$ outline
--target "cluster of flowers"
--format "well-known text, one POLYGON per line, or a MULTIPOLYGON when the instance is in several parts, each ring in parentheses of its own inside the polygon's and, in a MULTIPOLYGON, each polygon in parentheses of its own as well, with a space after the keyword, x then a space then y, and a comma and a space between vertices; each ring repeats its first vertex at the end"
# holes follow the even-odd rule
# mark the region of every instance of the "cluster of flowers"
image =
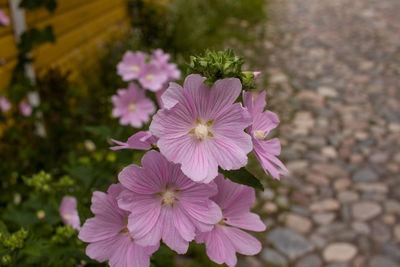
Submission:
POLYGON ((176 65, 177 64, 169 63, 170 55, 164 52, 159 48, 150 55, 140 51, 134 53, 130 51, 125 53, 122 60, 117 66, 117 72, 122 78, 122 80, 130 83, 127 89, 119 89, 116 95, 112 96, 112 101, 114 106, 113 113, 113 117, 119 117, 121 125, 130 125, 136 128, 141 128, 143 124, 147 123, 156 109, 152 100, 146 97, 145 89, 155 92, 160 106, 162 104, 160 97, 165 90, 169 82, 173 80, 179 79, 181 74, 176 65), (143 88, 142 90, 139 85, 143 88))
POLYGON ((266 172, 278 180, 287 170, 277 157, 280 153, 280 144, 277 138, 265 140, 269 132, 279 124, 277 116, 269 111, 265 111, 265 91, 254 100, 250 92, 242 91, 242 84, 238 78, 229 78, 218 80, 211 86, 205 83, 206 78, 194 73, 186 77, 183 86, 172 82, 161 97, 162 107, 153 117, 149 131, 140 131, 129 138, 127 142, 113 141, 119 145, 111 148, 114 150, 127 149, 150 150, 142 157, 141 167, 134 164, 125 167, 118 175, 119 183, 111 185, 106 193, 97 191, 93 193, 91 210, 95 216, 87 220, 81 228, 74 200, 66 199, 60 207, 60 213, 65 223, 70 224, 79 231, 79 237, 82 241, 90 243, 86 250, 88 256, 101 262, 108 260, 110 266, 150 266, 150 256, 158 249, 161 241, 173 250, 180 254, 186 253, 190 242, 205 243, 207 254, 211 260, 219 264, 225 263, 229 266, 235 266, 237 262, 236 253, 253 256, 261 251, 261 242, 243 230, 264 231, 266 227, 258 215, 249 211, 255 200, 255 192, 253 188, 232 182, 217 171, 219 167, 224 170, 233 170, 243 168, 248 162, 247 154, 252 151, 266 172), (236 102, 241 94, 244 103, 236 102), (160 150, 151 150, 155 145, 160 150))
MULTIPOLYGON (((32 111, 32 107, 27 101, 23 100, 19 103, 19 110, 22 115, 26 117, 28 117, 31 115, 32 111)), ((0 98, 0 109, 2 112, 6 112, 10 110, 12 106, 8 99, 2 96, 0 98)))

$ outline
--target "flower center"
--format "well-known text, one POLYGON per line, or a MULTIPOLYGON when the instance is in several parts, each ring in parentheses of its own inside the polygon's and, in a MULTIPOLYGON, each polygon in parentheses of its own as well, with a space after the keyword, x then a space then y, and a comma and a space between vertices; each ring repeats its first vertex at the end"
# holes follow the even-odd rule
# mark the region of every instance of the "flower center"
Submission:
POLYGON ((135 65, 131 67, 132 72, 137 73, 138 73, 140 69, 139 66, 135 65))
POLYGON ((154 77, 154 75, 152 74, 147 74, 146 76, 146 80, 150 82, 153 81, 154 77))
POLYGON ((194 131, 197 138, 201 140, 206 138, 207 137, 209 132, 208 131, 208 126, 203 124, 199 124, 195 127, 195 131, 194 131))
POLYGON ((164 193, 163 192, 162 198, 163 196, 162 201, 163 203, 171 206, 174 204, 177 199, 175 193, 175 192, 168 190, 164 193))
POLYGON ((128 107, 128 110, 132 112, 135 111, 136 111, 137 107, 135 103, 130 103, 128 107))
POLYGON ((263 139, 265 138, 264 133, 264 131, 260 130, 256 130, 252 132, 254 133, 253 134, 256 139, 263 139))

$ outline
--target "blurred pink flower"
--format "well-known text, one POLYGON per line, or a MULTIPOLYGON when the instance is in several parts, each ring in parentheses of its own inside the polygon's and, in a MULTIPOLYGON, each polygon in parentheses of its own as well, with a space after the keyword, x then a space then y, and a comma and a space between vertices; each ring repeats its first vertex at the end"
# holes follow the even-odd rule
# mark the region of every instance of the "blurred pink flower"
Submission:
POLYGON ((11 110, 11 103, 4 97, 0 97, 0 110, 3 112, 5 112, 9 110, 10 108, 11 110))
POLYGON ((119 184, 114 184, 109 187, 107 194, 97 191, 93 193, 91 209, 95 217, 86 220, 79 233, 79 237, 82 241, 91 243, 86 247, 86 254, 91 258, 101 262, 108 260, 111 267, 145 267, 150 265, 150 256, 158 249, 158 245, 145 247, 138 245, 127 228, 127 221, 128 213, 118 207, 116 199, 124 188, 119 184))
POLYGON ((118 63, 117 68, 117 73, 121 76, 123 81, 131 81, 135 79, 137 79, 141 76, 143 71, 146 64, 146 60, 147 54, 144 53, 139 51, 139 52, 134 53, 130 51, 127 51, 124 55, 122 61, 118 63))
POLYGON ((8 17, 3 10, 0 9, 0 24, 4 25, 5 26, 9 25, 10 21, 8 17))
POLYGON ((132 164, 123 169, 118 177, 120 182, 127 190, 122 191, 118 199, 119 207, 130 212, 127 226, 134 240, 141 245, 158 245, 161 240, 173 250, 181 254, 187 251, 189 242, 194 239, 196 230, 201 231, 210 231, 215 223, 221 220, 221 209, 209 198, 217 193, 215 183, 203 184, 194 183, 182 173, 178 164, 171 163, 157 151, 151 150, 142 157, 142 167, 132 164))
POLYGON ((236 252, 246 255, 254 255, 260 252, 262 245, 258 240, 249 234, 239 229, 240 228, 253 231, 264 231, 266 227, 257 214, 250 212, 250 208, 255 202, 255 194, 254 189, 246 186, 234 183, 219 174, 215 180, 218 187, 218 194, 211 198, 219 205, 223 213, 223 218, 210 232, 198 233, 195 240, 200 243, 205 243, 206 247, 206 252, 210 259, 219 264, 225 263, 230 267, 235 266, 237 262, 236 252))
POLYGON ((19 109, 22 115, 26 117, 30 116, 32 112, 32 107, 24 100, 25 101, 21 101, 19 105, 19 109))
POLYGON ((118 145, 119 146, 114 146, 110 148, 111 150, 130 149, 144 150, 148 150, 153 146, 151 145, 156 144, 157 138, 154 136, 148 131, 140 131, 129 137, 129 138, 126 143, 113 139, 111 139, 112 141, 118 145))
POLYGON ((158 65, 154 63, 149 63, 144 66, 144 68, 139 78, 139 81, 143 88, 148 89, 154 92, 161 90, 164 83, 167 82, 168 78, 168 73, 164 70, 158 65))
POLYGON ((59 212, 63 222, 67 225, 71 225, 73 229, 80 230, 80 220, 79 215, 77 209, 77 202, 75 197, 65 196, 65 198, 64 196, 60 205, 59 212))
POLYGON ((213 180, 218 174, 218 166, 225 170, 238 169, 247 164, 247 155, 252 149, 251 137, 243 130, 251 124, 251 119, 246 109, 239 103, 234 104, 241 91, 241 84, 239 79, 233 78, 218 80, 211 88, 203 83, 206 78, 193 74, 186 77, 183 87, 171 82, 168 89, 162 96, 164 107, 154 116, 150 126, 150 132, 159 138, 157 145, 164 156, 169 160, 175 163, 180 163, 183 173, 194 181, 207 183, 213 180))
POLYGON ((168 64, 169 58, 170 60, 170 55, 167 53, 163 53, 165 52, 161 49, 157 49, 155 50, 154 50, 152 55, 151 56, 151 61, 156 64, 163 65, 168 64))
POLYGON ((253 121, 252 125, 247 128, 248 133, 251 135, 254 148, 253 152, 265 171, 267 175, 270 174, 275 178, 279 180, 281 175, 288 171, 282 162, 276 157, 280 154, 281 150, 280 142, 278 138, 274 138, 266 141, 264 140, 272 129, 276 128, 279 123, 279 120, 276 114, 268 110, 264 111, 266 104, 265 97, 267 92, 263 91, 254 102, 251 92, 243 92, 243 101, 252 117, 253 121))
POLYGON ((173 80, 180 79, 181 73, 176 64, 172 63, 168 63, 170 56, 168 53, 164 53, 162 49, 156 49, 152 54, 150 63, 157 65, 160 69, 164 71, 168 77, 168 80, 173 80))
POLYGON ((127 125, 129 124, 133 127, 139 128, 142 127, 143 123, 147 123, 155 110, 155 106, 153 102, 145 96, 145 91, 141 89, 135 84, 131 83, 127 89, 121 89, 117 90, 117 95, 112 95, 112 101, 114 105, 113 113, 112 113, 114 117, 120 117, 120 123, 123 125, 127 125))

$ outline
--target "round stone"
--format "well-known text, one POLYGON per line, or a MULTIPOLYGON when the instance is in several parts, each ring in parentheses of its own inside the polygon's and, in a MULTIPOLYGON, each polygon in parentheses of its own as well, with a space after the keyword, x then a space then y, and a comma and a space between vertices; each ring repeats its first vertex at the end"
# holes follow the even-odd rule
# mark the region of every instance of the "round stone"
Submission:
POLYGON ((375 217, 381 213, 382 211, 382 207, 376 203, 374 202, 368 201, 364 201, 362 202, 358 202, 353 204, 352 209, 353 218, 363 221, 369 220, 375 217))
POLYGON ((357 252, 357 248, 353 245, 349 243, 339 242, 338 243, 334 243, 330 244, 324 249, 323 253, 323 257, 325 261, 330 262, 347 262, 354 258, 357 252))

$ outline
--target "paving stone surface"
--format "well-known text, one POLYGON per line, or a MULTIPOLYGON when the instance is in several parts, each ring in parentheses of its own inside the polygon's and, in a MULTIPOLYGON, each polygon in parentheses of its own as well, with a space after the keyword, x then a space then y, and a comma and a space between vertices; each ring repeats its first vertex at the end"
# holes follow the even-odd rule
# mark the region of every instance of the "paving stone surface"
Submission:
POLYGON ((400 0, 338 0, 332 1, 310 0, 271 0, 268 5, 269 19, 266 29, 267 40, 259 50, 248 52, 254 54, 256 63, 263 67, 259 83, 268 83, 267 93, 269 109, 278 114, 282 123, 274 134, 281 139, 282 149, 281 158, 291 172, 279 182, 268 181, 269 189, 259 196, 261 211, 269 229, 265 232, 264 252, 258 256, 261 266, 269 266, 272 261, 277 266, 338 266, 373 267, 400 266, 400 14, 400 0), (272 255, 270 262, 267 255, 272 255))

